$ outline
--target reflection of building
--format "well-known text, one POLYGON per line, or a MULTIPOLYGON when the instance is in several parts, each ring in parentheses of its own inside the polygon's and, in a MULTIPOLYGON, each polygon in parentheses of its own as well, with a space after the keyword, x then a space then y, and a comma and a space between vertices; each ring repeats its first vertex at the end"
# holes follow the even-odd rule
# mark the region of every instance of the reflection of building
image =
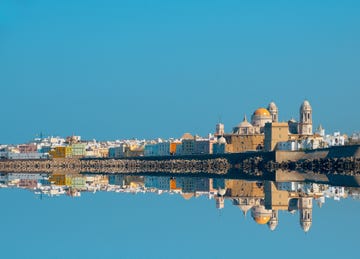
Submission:
POLYGON ((260 205, 264 197, 264 190, 262 184, 257 182, 250 182, 243 180, 226 180, 226 197, 233 199, 233 205, 238 207, 243 213, 245 217, 247 211, 249 211, 252 207, 260 205))
POLYGON ((299 210, 300 220, 300 224, 304 232, 308 232, 312 224, 312 197, 301 197, 299 200, 299 206, 298 204, 299 210))
POLYGON ((267 224, 270 230, 273 231, 275 230, 277 226, 279 221, 278 220, 278 210, 272 210, 271 218, 270 219, 268 223, 267 224))

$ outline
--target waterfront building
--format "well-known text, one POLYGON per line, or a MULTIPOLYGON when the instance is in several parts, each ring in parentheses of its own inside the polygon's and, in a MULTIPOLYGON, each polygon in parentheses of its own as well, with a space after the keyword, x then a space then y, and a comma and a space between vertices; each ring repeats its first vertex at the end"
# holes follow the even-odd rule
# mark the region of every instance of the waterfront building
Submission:
POLYGON ((345 145, 345 141, 346 139, 345 135, 341 135, 340 132, 334 132, 333 135, 326 135, 324 138, 324 139, 328 146, 341 146, 345 145))
POLYGON ((192 155, 194 152, 194 146, 195 140, 193 139, 183 139, 182 142, 181 155, 192 155))
POLYGON ((289 138, 289 128, 288 123, 284 122, 272 122, 270 123, 266 123, 265 126, 264 135, 265 133, 264 142, 264 147, 265 151, 271 151, 275 149, 277 145, 277 143, 287 141, 289 138))
POLYGON ((213 154, 222 154, 226 153, 226 144, 227 146, 226 140, 222 135, 221 137, 217 139, 217 141, 213 143, 213 154))
POLYGON ((23 144, 18 146, 18 149, 20 153, 36 153, 37 151, 37 145, 32 143, 30 144, 23 144))
POLYGON ((170 142, 168 141, 162 141, 157 144, 158 146, 158 155, 161 156, 169 156, 170 154, 170 142))
POLYGON ((71 156, 74 157, 84 157, 86 154, 86 144, 84 143, 75 143, 70 146, 71 148, 71 156))
MULTIPOLYGON (((159 153, 159 147, 158 143, 149 143, 151 144, 146 144, 144 148, 144 156, 157 156, 159 153)), ((112 157, 110 156, 112 152, 111 153, 109 148, 109 156, 112 157)))
POLYGON ((278 142, 276 146, 276 150, 289 151, 296 151, 301 149, 301 144, 296 140, 287 140, 289 141, 279 142, 278 142))
POLYGON ((64 158, 71 157, 72 153, 72 148, 68 146, 58 146, 51 150, 49 154, 53 157, 51 158, 64 158))
POLYGON ((213 143, 216 141, 209 139, 195 139, 194 144, 194 149, 193 154, 212 154, 213 152, 213 143))
POLYGON ((224 136, 226 140, 226 153, 237 153, 251 151, 256 151, 263 150, 264 144, 264 134, 253 134, 247 135, 229 134, 224 135, 224 136))
POLYGON ((6 152, 3 156, 4 158, 13 159, 25 159, 23 160, 30 159, 46 159, 49 157, 47 153, 30 152, 24 153, 20 153, 6 152))
POLYGON ((171 141, 170 144, 170 155, 174 155, 180 153, 179 147, 180 149, 181 145, 181 141, 175 140, 176 141, 171 141))

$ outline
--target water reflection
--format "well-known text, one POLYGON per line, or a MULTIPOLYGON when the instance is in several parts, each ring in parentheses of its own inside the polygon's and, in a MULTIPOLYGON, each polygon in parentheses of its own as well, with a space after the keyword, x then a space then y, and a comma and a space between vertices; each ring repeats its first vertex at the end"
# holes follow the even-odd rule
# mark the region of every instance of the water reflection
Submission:
POLYGON ((205 196, 214 202, 214 207, 220 210, 226 208, 225 204, 230 202, 241 210, 245 218, 249 213, 256 224, 265 225, 272 231, 276 229, 279 223, 279 211, 284 211, 290 214, 299 213, 299 223, 303 231, 308 232, 312 225, 313 219, 313 206, 315 202, 320 208, 325 204, 326 198, 330 199, 339 200, 351 197, 358 200, 360 196, 360 188, 340 186, 331 186, 326 184, 299 182, 248 181, 246 180, 217 178, 195 177, 145 176, 131 175, 108 175, 94 174, 90 175, 76 174, 42 174, 20 173, 2 173, 0 177, 0 188, 14 188, 27 189, 33 192, 40 198, 64 195, 72 197, 80 197, 83 192, 91 192, 142 193, 173 194, 181 196, 187 200, 201 196, 205 196))

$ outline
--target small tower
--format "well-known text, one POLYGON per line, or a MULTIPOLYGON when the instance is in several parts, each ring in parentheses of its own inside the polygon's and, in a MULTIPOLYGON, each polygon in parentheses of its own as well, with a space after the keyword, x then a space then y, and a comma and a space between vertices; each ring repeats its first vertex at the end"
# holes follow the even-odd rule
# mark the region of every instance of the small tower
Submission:
POLYGON ((312 108, 310 104, 306 99, 302 104, 300 108, 300 112, 299 129, 299 134, 302 135, 312 135, 312 108))
POLYGON ((308 232, 312 224, 312 198, 310 197, 301 197, 298 202, 299 202, 300 221, 300 224, 304 232, 308 232))
POLYGON ((270 230, 273 231, 275 230, 278 224, 278 210, 272 210, 272 214, 270 220, 267 224, 270 230))
POLYGON ((220 123, 216 124, 216 134, 217 136, 221 136, 224 135, 224 124, 220 123))
POLYGON ((321 124, 320 124, 316 131, 316 133, 318 133, 321 137, 325 137, 325 130, 322 126, 321 124))
POLYGON ((272 102, 268 105, 268 109, 272 117, 272 122, 278 122, 278 109, 275 103, 273 102, 272 102))

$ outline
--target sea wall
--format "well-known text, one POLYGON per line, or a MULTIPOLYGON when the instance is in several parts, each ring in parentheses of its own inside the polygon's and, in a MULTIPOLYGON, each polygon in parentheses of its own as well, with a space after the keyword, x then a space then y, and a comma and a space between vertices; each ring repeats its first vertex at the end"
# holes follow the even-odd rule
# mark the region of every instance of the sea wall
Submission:
POLYGON ((353 145, 349 146, 340 146, 323 149, 310 150, 300 151, 275 151, 275 161, 279 163, 286 161, 290 161, 309 160, 329 158, 329 159, 340 158, 347 158, 351 157, 360 158, 360 145, 353 145))

